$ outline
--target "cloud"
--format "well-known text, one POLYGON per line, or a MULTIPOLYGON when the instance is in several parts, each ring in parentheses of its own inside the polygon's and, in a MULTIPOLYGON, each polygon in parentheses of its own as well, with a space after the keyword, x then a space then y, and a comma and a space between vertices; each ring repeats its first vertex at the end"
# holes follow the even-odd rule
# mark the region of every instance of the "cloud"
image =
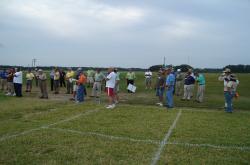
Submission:
POLYGON ((67 0, 57 1, 41 0, 37 1, 29 0, 23 1, 15 1, 15 3, 9 3, 6 9, 18 16, 33 21, 34 25, 46 30, 53 34, 66 37, 82 35, 89 35, 97 31, 110 31, 121 28, 131 26, 141 21, 145 15, 145 11, 137 7, 129 6, 122 7, 109 5, 101 3, 96 1, 90 0, 67 0))
POLYGON ((4 44, 0 43, 0 48, 4 48, 4 44))

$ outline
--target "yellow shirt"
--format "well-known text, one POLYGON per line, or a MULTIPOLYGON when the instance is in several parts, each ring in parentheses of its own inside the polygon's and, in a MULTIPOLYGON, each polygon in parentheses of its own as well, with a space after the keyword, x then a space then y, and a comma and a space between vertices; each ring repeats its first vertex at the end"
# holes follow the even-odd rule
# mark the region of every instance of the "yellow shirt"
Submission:
POLYGON ((27 73, 26 75, 26 79, 29 80, 33 80, 35 76, 34 75, 33 73, 27 73))
POLYGON ((73 72, 75 71, 70 71, 66 73, 66 79, 68 79, 73 78, 75 73, 73 72))

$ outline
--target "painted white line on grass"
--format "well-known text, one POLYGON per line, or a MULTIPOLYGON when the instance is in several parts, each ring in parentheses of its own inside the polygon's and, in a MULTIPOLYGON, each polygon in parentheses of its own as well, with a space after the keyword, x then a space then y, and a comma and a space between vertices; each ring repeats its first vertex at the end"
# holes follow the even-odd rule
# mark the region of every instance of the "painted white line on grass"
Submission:
POLYGON ((35 131, 40 130, 43 128, 49 128, 51 126, 57 125, 63 123, 76 119, 82 116, 86 116, 92 113, 100 111, 96 109, 97 110, 91 110, 84 113, 81 113, 72 117, 68 118, 64 120, 59 121, 51 124, 46 125, 36 128, 25 131, 17 134, 6 136, 4 136, 0 138, 0 142, 5 140, 17 137, 31 133, 35 131))
POLYGON ((157 151, 152 159, 151 165, 156 165, 158 161, 160 158, 161 153, 164 147, 168 142, 168 140, 171 135, 174 128, 175 128, 178 121, 182 113, 182 110, 180 110, 177 115, 174 121, 166 134, 164 138, 161 142, 159 147, 157 151))
POLYGON ((97 110, 91 110, 84 113, 80 113, 80 114, 74 116, 67 119, 63 120, 50 124, 43 126, 40 128, 45 128, 56 125, 67 122, 73 120, 74 120, 82 116, 86 116, 92 113, 100 111, 96 109, 97 110))
POLYGON ((218 149, 222 149, 237 150, 246 151, 250 151, 250 147, 242 146, 243 147, 237 146, 224 146, 220 145, 206 144, 200 144, 186 143, 174 142, 170 142, 166 144, 173 145, 178 145, 190 147, 208 147, 218 149))
POLYGON ((13 138, 20 136, 25 135, 30 133, 41 129, 42 128, 34 128, 36 129, 31 129, 17 134, 6 136, 0 138, 0 141, 2 141, 13 138))
POLYGON ((46 129, 50 129, 59 131, 64 132, 72 133, 81 135, 86 136, 92 136, 101 137, 106 139, 115 140, 127 141, 134 142, 144 143, 153 144, 160 144, 160 141, 147 139, 147 140, 136 139, 128 137, 117 136, 109 135, 104 134, 95 132, 85 132, 74 130, 69 129, 53 128, 44 128, 46 129))

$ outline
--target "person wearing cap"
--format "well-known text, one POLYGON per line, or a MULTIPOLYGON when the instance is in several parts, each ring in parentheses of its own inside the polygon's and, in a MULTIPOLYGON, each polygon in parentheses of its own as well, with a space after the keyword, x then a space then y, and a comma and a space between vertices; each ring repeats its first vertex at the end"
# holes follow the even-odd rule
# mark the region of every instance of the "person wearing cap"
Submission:
MULTIPOLYGON (((129 69, 129 71, 126 76, 127 83, 127 87, 129 84, 134 85, 136 77, 135 73, 131 70, 133 69, 129 69)), ((128 93, 132 93, 129 89, 128 92, 128 93)))
POLYGON ((28 69, 28 72, 26 74, 26 92, 31 92, 32 88, 33 79, 36 77, 34 75, 31 71, 31 69, 28 69))
POLYGON ((163 97, 165 90, 165 80, 166 78, 164 72, 161 71, 161 69, 158 73, 158 75, 155 86, 156 94, 156 95, 159 99, 159 101, 160 102, 156 103, 156 105, 163 106, 163 97))
POLYGON ((47 77, 45 73, 44 73, 42 69, 39 69, 38 72, 38 80, 39 84, 38 82, 40 88, 41 94, 40 98, 43 99, 48 99, 47 84, 47 77))
POLYGON ((102 82, 105 78, 105 76, 101 71, 100 69, 97 69, 95 74, 94 77, 94 82, 92 90, 91 97, 94 97, 99 98, 101 94, 101 90, 102 82))
POLYGON ((172 73, 172 68, 167 68, 166 71, 167 76, 165 85, 166 87, 166 104, 167 108, 173 108, 174 106, 174 102, 173 98, 175 82, 175 76, 173 72, 172 73))
POLYGON ((196 79, 198 86, 197 92, 196 99, 195 101, 199 103, 202 103, 204 98, 205 88, 206 81, 204 75, 200 73, 197 72, 195 73, 196 79))
POLYGON ((149 68, 145 73, 144 76, 145 74, 145 84, 146 88, 144 89, 152 89, 152 85, 151 87, 152 81, 152 73, 149 68))
POLYGON ((190 70, 188 70, 186 77, 185 75, 184 84, 184 94, 182 99, 180 99, 184 101, 185 100, 189 101, 191 99, 192 95, 192 86, 195 82, 194 76, 192 76, 192 71, 190 70))
POLYGON ((108 76, 104 79, 106 79, 106 91, 108 96, 109 104, 106 108, 108 109, 112 109, 115 108, 115 100, 114 89, 116 85, 116 73, 115 73, 113 68, 109 68, 108 71, 108 76))
POLYGON ((175 92, 177 96, 181 96, 182 94, 183 84, 185 75, 184 77, 184 75, 181 71, 181 69, 177 69, 176 77, 175 92))
POLYGON ((233 97, 235 96, 235 92, 237 87, 237 82, 235 76, 232 76, 231 70, 228 68, 227 68, 222 72, 224 73, 220 75, 218 79, 219 81, 223 81, 224 83, 224 90, 225 106, 225 112, 230 113, 234 112, 233 111, 233 105, 232 100, 233 102, 233 97))
POLYGON ((21 68, 16 68, 16 72, 14 74, 14 80, 13 78, 15 93, 16 93, 16 97, 22 97, 22 90, 23 78, 23 74, 21 70, 19 69, 21 68))
POLYGON ((55 92, 53 93, 58 94, 59 94, 60 79, 60 73, 58 68, 55 68, 54 77, 54 88, 55 92))
POLYGON ((68 70, 66 74, 66 78, 65 76, 66 80, 66 84, 67 90, 66 94, 72 94, 73 92, 73 83, 72 79, 73 79, 75 74, 73 70, 71 69, 73 68, 68 68, 68 70))
POLYGON ((82 70, 78 72, 80 73, 79 74, 77 82, 77 87, 78 85, 77 90, 77 96, 76 103, 80 103, 84 102, 84 98, 85 92, 84 93, 85 87, 85 83, 86 85, 87 79, 85 75, 84 75, 82 70))

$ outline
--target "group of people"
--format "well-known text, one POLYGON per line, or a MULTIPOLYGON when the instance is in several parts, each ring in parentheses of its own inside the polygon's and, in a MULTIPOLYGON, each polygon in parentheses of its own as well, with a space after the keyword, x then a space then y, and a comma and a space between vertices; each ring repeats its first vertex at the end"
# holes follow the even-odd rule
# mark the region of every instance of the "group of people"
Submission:
MULTIPOLYGON (((66 87, 66 94, 72 95, 72 99, 79 103, 83 102, 87 92, 86 87, 91 87, 92 89, 90 97, 100 98, 101 93, 104 88, 107 93, 109 103, 107 108, 112 110, 119 101, 119 95, 118 97, 119 89, 120 75, 117 69, 113 68, 109 68, 107 72, 103 73, 100 69, 92 70, 88 70, 87 72, 83 72, 82 68, 78 68, 75 72, 72 68, 68 68, 66 72, 58 68, 53 68, 49 74, 50 78, 50 90, 54 92, 54 94, 59 94, 60 87, 66 87)), ((179 69, 175 72, 172 66, 159 70, 155 85, 156 95, 159 99, 158 106, 163 106, 165 92, 166 94, 166 107, 170 109, 174 107, 174 95, 178 96, 182 96, 181 100, 185 101, 189 101, 193 98, 195 86, 197 83, 197 92, 195 101, 199 103, 204 102, 204 97, 206 81, 204 75, 198 72, 194 72, 190 68, 186 73, 179 69)), ((23 72, 18 68, 11 68, 7 70, 0 70, 0 89, 6 92, 6 95, 13 96, 22 97, 23 72)), ((226 112, 233 112, 232 104, 232 100, 237 94, 236 90, 239 83, 239 81, 235 75, 231 73, 230 69, 226 69, 219 78, 220 81, 224 81, 224 91, 226 112)), ((40 99, 48 99, 47 80, 47 74, 41 69, 35 69, 33 73, 30 68, 25 75, 26 83, 26 92, 31 92, 34 79, 35 81, 35 85, 39 87, 41 94, 40 99)), ((152 89, 152 79, 153 75, 151 71, 147 70, 145 73, 145 89, 152 89)), ((135 85, 136 76, 134 72, 130 69, 127 73, 125 78, 127 82, 127 85, 135 85)), ((128 90, 129 94, 133 91, 128 90)))

